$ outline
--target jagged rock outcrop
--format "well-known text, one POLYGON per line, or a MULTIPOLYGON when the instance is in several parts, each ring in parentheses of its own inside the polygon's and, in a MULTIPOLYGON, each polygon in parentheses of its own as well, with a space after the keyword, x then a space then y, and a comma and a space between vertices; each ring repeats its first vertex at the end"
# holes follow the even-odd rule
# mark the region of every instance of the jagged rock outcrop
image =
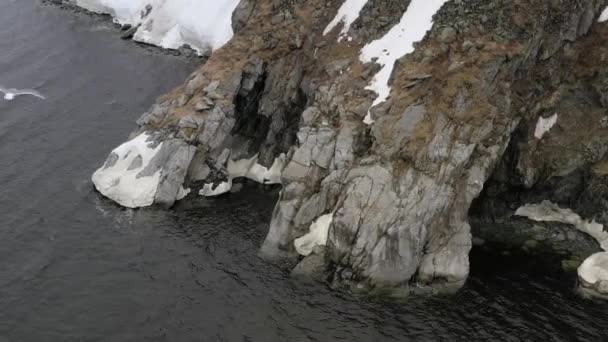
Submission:
POLYGON ((194 155, 195 147, 179 139, 156 136, 143 133, 118 147, 111 153, 102 167, 94 173, 92 179, 98 191, 125 207, 135 208, 158 204, 168 207, 172 206, 176 200, 184 197, 188 193, 182 186, 189 166, 194 155))
MULTIPOLYGON (((461 287, 469 273, 468 254, 471 247, 471 229, 468 218, 470 206, 481 193, 485 199, 472 209, 485 219, 514 214, 517 207, 529 203, 519 198, 514 202, 503 201, 517 189, 533 189, 542 185, 546 192, 528 192, 538 200, 549 199, 547 193, 560 193, 569 199, 573 191, 554 186, 557 179, 601 160, 606 153, 601 123, 605 116, 602 88, 604 27, 596 22, 608 0, 541 1, 537 0, 401 1, 369 0, 353 18, 345 16, 348 28, 328 26, 349 1, 297 0, 243 0, 234 14, 236 35, 181 86, 162 98, 140 119, 135 134, 154 132, 165 141, 178 140, 195 149, 191 158, 178 158, 163 169, 187 169, 188 173, 165 180, 171 190, 154 203, 169 204, 176 186, 202 188, 202 195, 216 195, 229 190, 233 178, 247 177, 263 183, 281 182, 283 187, 261 254, 269 258, 298 256, 294 241, 305 238, 307 255, 297 271, 325 269, 331 281, 361 289, 422 287, 427 289, 452 290, 461 287), (422 41, 410 37, 423 32, 409 9, 427 10, 429 5, 440 9, 420 16, 434 17, 434 26, 422 41), (405 44, 413 43, 411 51, 385 50, 379 59, 361 55, 365 47, 405 44), (371 105, 387 89, 391 95, 377 106, 371 105), (373 61, 394 61, 395 65, 377 65, 373 61), (588 148, 588 153, 580 153, 577 146, 588 148), (573 131, 562 125, 580 125, 573 131), (560 153, 564 146, 576 148, 560 153), (389 75, 387 85, 380 76, 389 75)), ((604 203, 591 194, 603 187, 599 185, 581 190, 581 201, 604 203)))
MULTIPOLYGON (((586 222, 582 227, 594 226, 598 230, 606 232, 606 212, 604 167, 605 163, 608 121, 604 91, 606 56, 605 50, 607 29, 605 23, 592 24, 589 34, 574 40, 571 35, 563 38, 566 42, 563 48, 564 56, 546 75, 532 75, 531 80, 537 83, 538 100, 534 101, 513 134, 508 148, 471 212, 477 227, 502 226, 510 230, 523 231, 528 224, 538 228, 539 224, 551 229, 553 235, 548 240, 557 238, 557 242, 551 242, 554 248, 578 255, 584 248, 586 256, 605 248, 604 240, 582 228, 580 222, 586 222), (561 214, 540 222, 534 219, 524 222, 520 219, 512 220, 517 211, 530 205, 542 206, 547 202, 553 211, 558 208, 561 214), (581 231, 597 240, 598 247, 590 250, 579 244, 584 239, 577 234, 581 231), (570 242, 565 247, 561 240, 560 227, 564 224, 570 227, 570 242)), ((483 235, 500 235, 487 229, 483 235)))

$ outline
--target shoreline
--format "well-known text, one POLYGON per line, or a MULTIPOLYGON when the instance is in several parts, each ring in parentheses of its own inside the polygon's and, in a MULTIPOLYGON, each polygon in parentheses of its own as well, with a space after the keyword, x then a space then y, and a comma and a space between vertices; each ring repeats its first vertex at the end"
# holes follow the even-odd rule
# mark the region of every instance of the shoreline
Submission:
POLYGON ((159 53, 167 55, 174 56, 189 62, 203 64, 208 60, 209 56, 207 55, 198 55, 195 50, 185 46, 178 49, 169 49, 147 43, 134 40, 130 37, 125 37, 125 33, 132 28, 128 25, 123 25, 116 23, 111 15, 107 14, 90 11, 75 4, 65 2, 62 0, 41 0, 39 4, 46 6, 54 7, 80 15, 85 15, 93 19, 98 22, 105 23, 112 27, 113 31, 120 34, 116 37, 119 39, 126 40, 131 42, 143 49, 155 53, 159 53))

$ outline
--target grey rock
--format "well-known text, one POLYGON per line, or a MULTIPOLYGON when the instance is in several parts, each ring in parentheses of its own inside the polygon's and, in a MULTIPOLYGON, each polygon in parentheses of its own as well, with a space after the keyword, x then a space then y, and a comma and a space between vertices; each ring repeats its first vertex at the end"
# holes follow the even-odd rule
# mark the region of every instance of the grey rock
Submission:
POLYGON ((143 160, 141 156, 139 154, 131 163, 129 167, 127 169, 128 171, 140 168, 143 164, 143 160))
POLYGON ((305 281, 322 282, 326 280, 326 276, 327 262, 325 249, 317 247, 310 255, 301 260, 291 272, 291 276, 298 279, 300 281, 305 281))
POLYGON ((195 151, 195 147, 179 139, 171 139, 162 142, 162 147, 143 170, 138 173, 137 177, 148 177, 155 174, 160 171, 161 175, 155 196, 154 203, 167 207, 172 206, 176 200, 179 192, 184 183, 186 174, 189 167, 195 151))
MULTIPOLYGON (((359 64, 360 47, 383 36, 399 21, 409 2, 368 2, 349 31, 350 42, 332 43, 321 33, 327 22, 327 10, 337 10, 338 2, 242 0, 234 14, 235 37, 230 45, 187 80, 186 85, 152 107, 138 122, 140 130, 157 131, 156 143, 163 142, 163 150, 143 173, 161 172, 162 183, 155 202, 170 205, 182 184, 217 183, 227 179, 227 160, 258 157, 258 162, 267 167, 281 154, 287 162, 282 174, 283 187, 261 253, 270 257, 295 257, 294 240, 308 233, 312 222, 323 215, 332 214, 325 250, 303 259, 293 274, 321 273, 352 288, 379 291, 384 288, 397 288, 407 292, 410 284, 436 291, 451 291, 462 286, 469 272, 468 254, 472 244, 469 211, 486 223, 509 216, 519 201, 548 198, 573 205, 586 218, 605 221, 604 176, 590 174, 590 167, 602 161, 608 151, 608 133, 602 131, 608 97, 608 73, 579 56, 577 52, 596 31, 591 28, 601 9, 608 4, 605 0, 544 3, 524 8, 511 1, 449 2, 433 17, 436 24, 426 39, 415 45, 415 51, 397 61, 391 75, 392 92, 388 101, 369 110, 374 96, 366 87, 382 66, 375 63, 359 64), (536 118, 559 112, 560 119, 549 135, 539 141, 532 136, 536 118), (369 128, 360 121, 369 111, 377 122, 369 128), (267 24, 281 28, 268 31, 267 24), (459 48, 452 44, 463 38, 459 48), (299 15, 305 7, 309 15, 299 15)), ((566 243, 587 251, 588 241, 561 228, 523 224, 517 230, 525 240, 562 249, 566 243)))
POLYGON ((129 40, 132 39, 139 28, 139 25, 138 25, 128 29, 121 34, 121 39, 125 40, 129 40))
POLYGON ((232 25, 234 32, 238 32, 246 26, 250 19, 256 6, 257 0, 241 0, 234 11, 232 15, 232 25))
POLYGON ((108 157, 105 162, 103 166, 103 169, 111 168, 112 167, 118 162, 119 158, 119 157, 116 153, 112 152, 108 157))
POLYGON ((201 112, 208 110, 213 109, 214 105, 214 103, 211 99, 207 98, 203 98, 203 99, 197 102, 196 102, 194 107, 196 111, 201 112))
POLYGON ((439 35, 438 40, 443 43, 451 43, 455 41, 457 36, 457 31, 452 27, 449 26, 442 29, 439 35))
POLYGON ((211 172, 210 168, 206 162, 206 154, 204 150, 198 148, 195 153, 190 164, 186 179, 186 183, 197 182, 203 181, 208 178, 211 172))

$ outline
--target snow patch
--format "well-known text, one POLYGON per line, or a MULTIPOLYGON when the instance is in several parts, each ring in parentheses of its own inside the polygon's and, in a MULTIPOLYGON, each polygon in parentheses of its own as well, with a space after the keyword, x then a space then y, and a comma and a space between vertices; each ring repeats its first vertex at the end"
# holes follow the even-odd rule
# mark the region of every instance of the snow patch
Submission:
POLYGON ((605 282, 607 287, 606 289, 608 292, 608 252, 601 252, 592 255, 585 260, 579 267, 578 272, 579 278, 583 280, 586 284, 584 285, 594 285, 600 282, 605 282))
POLYGON ((75 0, 77 5, 93 12, 111 14, 116 22, 121 24, 140 25, 134 36, 134 40, 159 46, 170 49, 177 49, 185 44, 189 45, 200 54, 210 49, 214 50, 224 45, 233 36, 232 25, 232 14, 240 0, 216 0, 212 1, 190 0, 75 0))
POLYGON ((309 229, 309 233, 299 238, 294 240, 294 245, 297 252, 301 255, 306 256, 310 255, 316 246, 325 246, 327 242, 328 236, 329 228, 333 220, 333 214, 328 214, 321 216, 315 221, 311 225, 309 229))
POLYGON ((191 191, 190 187, 189 189, 188 187, 187 189, 182 186, 178 191, 176 198, 177 201, 184 199, 191 191))
POLYGON ((580 291, 584 296, 597 297, 604 299, 608 299, 608 251, 594 254, 586 259, 578 268, 579 288, 580 291))
POLYGON ((542 222, 559 222, 572 225, 577 229, 589 235, 598 241, 598 242, 603 250, 608 251, 608 233, 603 230, 603 225, 593 221, 584 220, 577 214, 570 209, 565 209, 561 208, 556 204, 549 201, 544 201, 538 204, 528 204, 517 209, 515 215, 518 216, 526 217, 532 220, 542 222))
POLYGON ((76 5, 92 12, 108 14, 112 16, 117 23, 134 25, 139 23, 141 19, 142 10, 145 9, 146 1, 144 0, 75 0, 76 5))
POLYGON ((228 192, 232 189, 233 180, 239 178, 247 178, 262 184, 270 185, 273 184, 281 184, 281 177, 282 171, 285 166, 286 155, 282 154, 275 159, 271 167, 267 168, 259 164, 257 155, 249 159, 242 159, 235 161, 229 159, 227 169, 229 178, 227 181, 222 183, 215 188, 213 184, 209 183, 204 185, 203 189, 199 190, 200 195, 208 197, 218 196, 228 192))
POLYGON ((608 7, 606 7, 601 14, 599 18, 598 22, 604 22, 608 21, 608 7))
MULTIPOLYGON (((393 27, 386 35, 379 39, 368 44, 363 48, 359 59, 364 63, 368 63, 377 59, 376 63, 382 66, 381 70, 377 73, 371 83, 366 89, 374 91, 378 96, 373 103, 371 108, 386 101, 390 94, 391 89, 389 82, 396 61, 406 55, 414 51, 414 44, 422 40, 433 25, 433 17, 436 13, 449 0, 412 0, 406 11, 398 24, 393 27)), ((374 122, 369 111, 363 122, 369 125, 374 122)))
POLYGON ((214 184, 210 183, 204 185, 203 189, 199 190, 199 194, 206 197, 213 197, 221 195, 227 193, 231 190, 232 186, 232 179, 230 179, 226 182, 223 182, 216 186, 214 184))
POLYGON ((534 134, 535 138, 540 140, 548 131, 550 131, 553 126, 557 123, 558 115, 556 112, 555 114, 548 118, 540 117, 538 119, 534 134))
POLYGON ((537 221, 566 223, 572 225, 582 232, 586 233, 597 240, 604 252, 597 253, 592 255, 585 260, 577 270, 582 292, 586 295, 608 297, 608 232, 604 232, 603 225, 595 222, 584 220, 570 209, 564 209, 549 201, 544 201, 539 204, 529 204, 521 207, 516 211, 515 215, 525 217, 537 221))
POLYGON ((143 133, 135 138, 121 145, 113 150, 105 164, 93 174, 92 180, 96 188, 100 193, 125 207, 134 208, 148 206, 153 204, 159 183, 161 174, 160 170, 150 176, 141 176, 140 172, 144 170, 149 164, 152 159, 162 147, 162 143, 158 144, 155 148, 150 147, 148 142, 149 134, 143 133))
POLYGON ((348 41, 350 41, 347 36, 351 26, 356 20, 359 16, 361 11, 369 0, 346 0, 339 9, 337 14, 324 30, 323 35, 325 35, 332 31, 339 23, 344 23, 338 39, 339 42, 343 40, 346 36, 348 41))

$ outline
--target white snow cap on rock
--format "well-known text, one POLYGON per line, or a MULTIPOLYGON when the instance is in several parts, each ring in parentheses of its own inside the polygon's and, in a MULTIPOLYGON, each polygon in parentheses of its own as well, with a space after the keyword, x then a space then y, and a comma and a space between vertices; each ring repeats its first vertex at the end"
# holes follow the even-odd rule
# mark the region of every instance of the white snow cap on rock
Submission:
POLYGON ((221 195, 230 192, 230 191, 232 187, 232 179, 230 179, 226 182, 223 182, 216 186, 213 185, 215 184, 209 183, 205 184, 203 188, 199 191, 199 195, 207 197, 213 197, 221 195))
POLYGON ((536 126, 534 135, 536 139, 542 139, 543 136, 557 123, 558 115, 556 112, 555 114, 548 118, 540 117, 539 118, 536 126))
POLYGON ((599 295, 605 298, 608 297, 608 252, 601 252, 592 255, 585 260, 578 269, 578 275, 583 289, 590 289, 591 291, 585 292, 592 295, 599 295))
POLYGON ((597 253, 592 255, 585 260, 577 270, 582 292, 586 295, 597 296, 608 298, 608 232, 603 232, 603 225, 592 221, 591 222, 584 220, 570 209, 564 209, 549 201, 544 201, 539 204, 529 204, 519 208, 514 215, 526 217, 532 220, 538 221, 559 222, 570 224, 574 226, 579 230, 588 234, 592 237, 597 240, 604 252, 597 253))
POLYGON ((343 27, 341 31, 339 36, 338 41, 342 41, 347 35, 349 31, 351 26, 356 20, 359 16, 361 11, 369 0, 346 0, 339 9, 337 14, 334 18, 328 25, 324 31, 323 35, 325 35, 332 31, 339 23, 343 23, 343 27))
POLYGON ((76 5, 92 12, 108 14, 112 16, 117 23, 124 24, 137 24, 141 18, 141 10, 145 9, 146 0, 75 0, 76 5))
POLYGON ((233 36, 232 23, 232 14, 240 0, 100 0, 76 0, 77 5, 93 12, 110 14, 119 24, 141 25, 134 36, 134 40, 172 49, 177 49, 185 44, 189 45, 200 54, 210 49, 214 50, 224 45, 233 36))
POLYGON ((606 7, 601 14, 598 21, 601 22, 603 22, 608 21, 608 7, 606 7))
POLYGON ((517 209, 515 215, 525 217, 532 220, 542 222, 558 222, 572 225, 579 230, 589 235, 598 241, 602 249, 608 251, 608 232, 604 232, 603 225, 594 221, 588 221, 583 219, 577 214, 570 209, 561 208, 556 204, 549 201, 544 201, 538 204, 527 204, 517 209))
MULTIPOLYGON (((584 261, 579 268, 578 274, 583 280, 589 284, 594 284, 600 281, 605 281, 608 286, 608 253, 606 252, 601 252, 592 255, 584 261)), ((608 287, 607 287, 606 289, 608 292, 608 287)))
POLYGON ((229 178, 227 181, 220 184, 214 188, 214 185, 210 183, 204 185, 203 189, 199 190, 199 194, 206 197, 212 197, 221 195, 230 192, 233 184, 233 180, 239 178, 246 178, 262 184, 270 185, 273 184, 281 184, 281 177, 282 171, 285 166, 286 155, 282 154, 275 159, 271 167, 267 168, 259 164, 257 155, 249 159, 242 159, 237 161, 229 160, 227 169, 229 178))
POLYGON ((299 238, 294 240, 294 245, 297 252, 301 255, 306 256, 310 255, 316 246, 325 246, 327 242, 329 230, 331 224, 333 220, 333 214, 327 214, 320 217, 310 225, 309 233, 299 238))
POLYGON ((150 147, 147 141, 149 136, 147 133, 143 133, 135 138, 121 145, 113 150, 105 164, 93 174, 92 180, 97 190, 105 196, 113 200, 124 207, 134 208, 152 205, 158 188, 161 171, 160 170, 149 176, 141 176, 140 172, 144 170, 148 165, 150 161, 161 149, 162 143, 154 148, 150 147))
MULTIPOLYGON (((388 83, 396 61, 406 55, 414 51, 414 44, 422 40, 433 25, 433 17, 448 0, 412 0, 399 23, 395 26, 383 37, 366 45, 362 50, 360 60, 364 63, 368 63, 377 58, 376 63, 380 64, 382 68, 375 76, 371 83, 366 89, 374 91, 378 95, 371 107, 373 107, 386 101, 390 94, 391 88, 388 83)), ((367 124, 374 123, 369 112, 364 121, 367 124)))

